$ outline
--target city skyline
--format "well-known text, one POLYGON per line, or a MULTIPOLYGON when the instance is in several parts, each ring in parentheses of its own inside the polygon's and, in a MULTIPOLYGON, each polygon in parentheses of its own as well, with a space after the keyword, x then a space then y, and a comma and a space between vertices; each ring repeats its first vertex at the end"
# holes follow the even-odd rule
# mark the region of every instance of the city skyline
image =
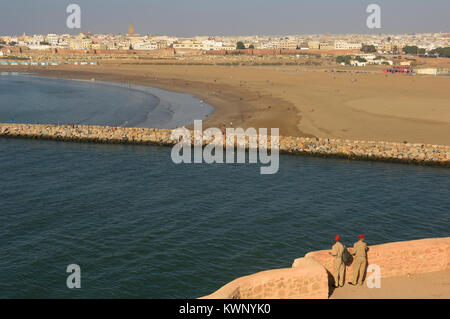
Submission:
POLYGON ((381 29, 368 29, 365 22, 369 15, 365 8, 374 1, 347 1, 340 3, 324 0, 315 3, 311 1, 303 2, 288 0, 281 0, 276 2, 249 0, 238 4, 235 0, 224 3, 195 0, 188 2, 177 0, 163 1, 157 0, 150 3, 140 0, 131 0, 126 4, 116 0, 97 2, 82 0, 75 2, 82 8, 81 29, 69 29, 66 25, 67 16, 66 7, 74 1, 61 1, 43 0, 38 3, 20 0, 3 4, 0 14, 0 34, 5 35, 63 33, 76 34, 82 32, 125 34, 131 22, 136 34, 154 34, 186 37, 212 35, 221 36, 319 34, 398 34, 450 32, 450 23, 446 17, 450 11, 450 2, 437 0, 426 3, 400 0, 393 3, 386 1, 377 1, 381 8, 381 29))

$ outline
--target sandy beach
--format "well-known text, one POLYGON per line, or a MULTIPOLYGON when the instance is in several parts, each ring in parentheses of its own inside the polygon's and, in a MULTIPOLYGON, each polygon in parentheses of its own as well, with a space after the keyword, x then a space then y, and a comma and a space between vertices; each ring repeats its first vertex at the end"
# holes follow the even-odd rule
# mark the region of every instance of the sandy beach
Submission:
POLYGON ((372 140, 450 145, 450 77, 390 75, 382 74, 380 69, 370 72, 362 68, 346 68, 347 72, 332 72, 328 69, 308 68, 299 69, 294 66, 222 66, 200 65, 142 65, 121 63, 123 64, 105 64, 98 66, 80 66, 66 65, 51 67, 5 67, 1 71, 11 71, 28 72, 45 76, 120 82, 145 85, 172 91, 192 94, 214 106, 215 110, 205 123, 204 127, 229 127, 231 122, 234 127, 279 127, 281 135, 289 136, 335 138, 358 140, 372 140))

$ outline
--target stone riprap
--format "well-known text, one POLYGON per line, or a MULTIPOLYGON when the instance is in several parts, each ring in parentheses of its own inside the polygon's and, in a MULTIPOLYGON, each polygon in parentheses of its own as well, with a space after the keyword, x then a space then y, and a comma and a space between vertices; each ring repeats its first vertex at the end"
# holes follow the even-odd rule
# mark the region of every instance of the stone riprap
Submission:
MULTIPOLYGON (((450 167, 450 146, 438 145, 372 141, 364 141, 320 138, 290 137, 280 136, 279 140, 281 153, 301 154, 305 155, 338 157, 352 159, 375 160, 416 164, 423 165, 434 165, 450 167)), ((72 125, 29 124, 0 123, 0 136, 7 137, 17 137, 74 141, 83 142, 116 143, 147 144, 171 146, 179 142, 171 139, 171 130, 165 129, 117 127, 103 126, 72 125)), ((202 141, 203 145, 209 144, 214 137, 202 141)), ((192 138, 190 143, 194 144, 194 132, 190 131, 192 138)), ((270 136, 267 148, 270 149, 270 136)), ((245 145, 248 146, 248 137, 245 145)))
POLYGON ((38 139, 44 139, 61 140, 79 142, 118 143, 154 144, 155 145, 173 145, 175 142, 171 140, 171 130, 163 129, 139 128, 114 127, 106 126, 70 125, 31 124, 9 124, 0 124, 0 136, 9 137, 20 137, 38 139))

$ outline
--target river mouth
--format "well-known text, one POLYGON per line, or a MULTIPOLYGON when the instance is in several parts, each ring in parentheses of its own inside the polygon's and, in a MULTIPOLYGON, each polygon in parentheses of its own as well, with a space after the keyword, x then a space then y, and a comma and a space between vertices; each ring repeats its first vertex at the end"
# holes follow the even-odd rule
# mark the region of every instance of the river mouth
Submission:
POLYGON ((340 234, 345 245, 351 246, 359 233, 365 233, 368 245, 423 238, 448 236, 450 172, 444 168, 280 155, 280 171, 273 175, 260 176, 258 164, 173 164, 169 148, 156 146, 91 144, 15 139, 0 139, 1 196, 0 235, 0 254, 7 257, 0 260, 1 297, 37 298, 192 298, 206 295, 238 277, 269 269, 290 267, 293 260, 311 251, 331 248, 335 234, 340 234), (66 287, 66 266, 78 263, 82 273, 82 289, 75 292, 66 287))
MULTIPOLYGON (((235 278, 268 269, 290 267, 293 260, 310 251, 331 248, 335 234, 340 234, 344 243, 350 247, 360 232, 366 234, 368 245, 430 237, 448 237, 450 172, 444 168, 280 155, 280 171, 273 175, 260 176, 260 164, 173 164, 170 148, 156 146, 67 143, 0 138, 0 208, 0 244, 0 257, 0 281, 2 285, 0 298, 190 298, 207 295, 235 278), (66 285, 66 267, 72 264, 80 265, 82 275, 82 290, 69 290, 66 285)), ((185 113, 184 102, 177 104, 171 92, 145 91, 117 84, 42 78, 25 75, 0 76, 0 122, 67 123, 125 126, 151 124, 142 115, 155 110, 162 100, 180 107, 172 117, 162 114, 157 125, 168 127, 196 117, 192 112, 185 113)))
POLYGON ((204 120, 214 111, 213 107, 188 94, 172 92, 152 87, 112 82, 76 80, 56 78, 40 77, 35 75, 3 72, 0 78, 0 122, 40 124, 72 124, 135 127, 170 129, 178 127, 191 125, 195 120, 204 120))

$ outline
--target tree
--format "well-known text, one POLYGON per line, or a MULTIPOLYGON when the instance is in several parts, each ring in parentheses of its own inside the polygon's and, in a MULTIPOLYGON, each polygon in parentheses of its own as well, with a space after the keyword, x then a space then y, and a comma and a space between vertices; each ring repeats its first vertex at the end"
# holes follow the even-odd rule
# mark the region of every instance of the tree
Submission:
POLYGON ((441 57, 445 57, 449 58, 450 56, 450 47, 441 47, 434 49, 429 52, 430 54, 437 55, 441 57))
POLYGON ((252 43, 249 47, 249 49, 254 49, 254 45, 252 43))
POLYGON ((405 46, 402 50, 404 54, 410 54, 414 55, 419 54, 423 54, 425 53, 425 49, 419 48, 416 46, 405 46))
POLYGON ((242 41, 238 41, 240 42, 237 42, 236 47, 236 49, 241 50, 245 49, 245 45, 244 44, 242 41))
POLYGON ((336 58, 336 62, 339 64, 343 63, 347 65, 351 64, 350 63, 351 57, 349 56, 337 56, 336 58))
POLYGON ((367 53, 377 52, 377 51, 374 45, 362 45, 361 50, 362 52, 367 53))

